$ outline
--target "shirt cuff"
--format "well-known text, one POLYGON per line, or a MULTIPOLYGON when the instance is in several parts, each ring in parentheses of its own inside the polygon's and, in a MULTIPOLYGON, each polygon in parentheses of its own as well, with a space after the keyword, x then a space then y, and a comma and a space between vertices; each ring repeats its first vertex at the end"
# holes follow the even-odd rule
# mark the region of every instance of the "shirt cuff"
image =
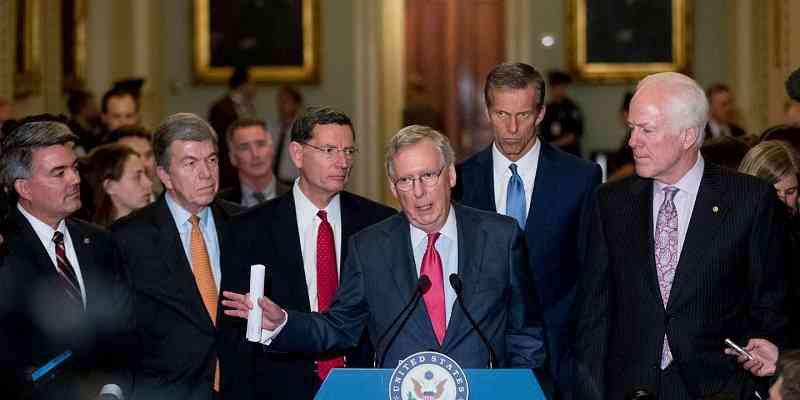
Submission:
POLYGON ((261 338, 260 343, 265 346, 269 346, 272 342, 275 337, 279 334, 288 322, 288 313, 284 310, 282 310, 284 315, 284 321, 274 330, 261 329, 261 338))

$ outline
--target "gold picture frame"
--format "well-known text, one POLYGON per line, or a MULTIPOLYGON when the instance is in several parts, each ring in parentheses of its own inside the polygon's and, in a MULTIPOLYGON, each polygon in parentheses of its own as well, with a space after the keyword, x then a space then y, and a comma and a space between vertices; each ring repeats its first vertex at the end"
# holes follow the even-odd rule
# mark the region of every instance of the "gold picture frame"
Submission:
POLYGON ((39 0, 17 0, 15 6, 16 41, 14 75, 14 98, 20 99, 40 93, 41 75, 40 60, 41 26, 39 16, 41 4, 39 0))
MULTIPOLYGON (((595 3, 591 0, 568 0, 567 22, 569 42, 569 62, 571 70, 578 79, 586 81, 628 81, 640 79, 649 74, 668 71, 684 72, 689 69, 692 48, 691 31, 691 11, 687 0, 652 0, 635 4, 643 4, 647 7, 669 7, 670 12, 656 15, 648 14, 648 26, 623 26, 627 21, 636 19, 635 13, 643 10, 630 10, 629 17, 634 14, 633 18, 615 18, 613 22, 602 16, 587 15, 591 11, 587 3, 595 3), (591 42, 599 43, 593 36, 622 40, 627 45, 646 50, 639 53, 632 51, 630 55, 613 53, 605 59, 601 50, 602 46, 591 47, 591 42), (653 33, 655 26, 661 26, 670 30, 655 32, 663 38, 668 38, 669 43, 650 40, 653 36, 635 34, 639 32, 653 33), (589 39, 590 33, 595 31, 594 26, 589 26, 593 21, 600 31, 616 24, 620 27, 610 35, 594 35, 589 39), (659 57, 648 58, 652 53, 658 53, 659 57), (665 18, 659 21, 659 17, 665 18)), ((599 11, 615 10, 620 11, 629 6, 620 1, 620 6, 608 7, 599 11)), ((611 42, 605 42, 606 48, 615 48, 611 42)))
MULTIPOLYGON (((300 10, 299 31, 280 32, 280 40, 286 40, 284 35, 294 35, 290 39, 302 42, 291 57, 302 61, 288 64, 256 62, 259 60, 248 60, 247 56, 236 64, 248 64, 251 79, 259 83, 316 83, 319 78, 319 0, 295 0, 291 5, 299 4, 300 10)), ((212 17, 225 18, 219 15, 211 15, 211 2, 224 0, 193 0, 194 12, 194 53, 193 60, 195 81, 199 83, 225 84, 235 68, 233 63, 214 61, 215 54, 220 47, 212 48, 212 17)), ((251 29, 271 28, 270 23, 254 22, 260 26, 250 26, 251 29)), ((226 8, 238 6, 236 1, 223 1, 226 8)), ((225 35, 216 32, 214 41, 219 41, 219 36, 225 35)), ((239 25, 243 21, 227 21, 239 25)), ((274 4, 265 1, 266 6, 274 4)))

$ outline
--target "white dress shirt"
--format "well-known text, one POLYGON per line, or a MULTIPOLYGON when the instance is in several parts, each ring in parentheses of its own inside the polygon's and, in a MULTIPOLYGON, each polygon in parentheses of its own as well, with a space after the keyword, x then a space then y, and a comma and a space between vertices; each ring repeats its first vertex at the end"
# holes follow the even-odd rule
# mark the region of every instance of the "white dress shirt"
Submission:
POLYGON ((86 292, 83 280, 80 266, 69 231, 66 227, 64 220, 61 220, 56 230, 51 227, 34 216, 18 203, 17 208, 30 224, 44 247, 53 264, 54 269, 60 274, 57 265, 56 250, 56 246, 53 240, 54 233, 58 231, 62 233, 64 237, 65 255, 74 270, 80 288, 84 309, 86 306, 86 292))
MULTIPOLYGON (((207 250, 215 283, 218 293, 220 289, 221 276, 220 255, 217 232, 213 213, 209 207, 204 207, 197 215, 199 218, 199 227, 202 233, 207 250)), ((191 245, 191 235, 192 225, 189 220, 192 215, 173 200, 168 192, 165 196, 167 204, 178 230, 183 248, 190 266, 192 268, 191 245)))
MULTIPOLYGON (((456 293, 449 282, 449 276, 454 273, 458 273, 458 250, 457 223, 453 207, 451 206, 446 222, 440 231, 440 236, 434 245, 440 256, 443 265, 443 279, 446 309, 446 324, 449 326, 453 306, 456 300, 456 293)), ((417 275, 420 275, 422 260, 427 247, 427 234, 423 231, 409 223, 410 229, 410 234, 417 275)))
POLYGON ((538 137, 533 147, 521 158, 517 161, 513 162, 505 157, 499 150, 495 142, 492 147, 493 169, 494 197, 495 199, 496 211, 501 214, 507 215, 507 208, 506 201, 508 181, 512 175, 509 166, 513 163, 517 165, 517 171, 523 181, 525 193, 525 204, 526 220, 527 220, 531 202, 533 189, 541 150, 541 144, 538 137))
POLYGON ((703 174, 704 168, 704 160, 700 155, 695 164, 679 181, 672 185, 666 185, 657 181, 653 181, 653 235, 654 239, 659 209, 665 197, 664 187, 675 187, 679 189, 673 198, 678 216, 678 231, 679 235, 678 248, 679 259, 680 256, 699 189, 703 174))
MULTIPOLYGON (((240 204, 244 207, 252 207, 259 204, 258 200, 255 199, 254 194, 256 191, 244 183, 240 183, 241 193, 241 199, 240 204)), ((276 190, 277 190, 276 178, 274 174, 272 179, 265 189, 261 192, 264 196, 265 200, 269 200, 275 198, 277 194, 276 190)))

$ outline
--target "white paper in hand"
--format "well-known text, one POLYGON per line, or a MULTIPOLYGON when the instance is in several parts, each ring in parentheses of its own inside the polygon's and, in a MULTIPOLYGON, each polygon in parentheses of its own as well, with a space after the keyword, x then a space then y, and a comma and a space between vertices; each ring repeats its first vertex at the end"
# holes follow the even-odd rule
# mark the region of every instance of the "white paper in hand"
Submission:
POLYGON ((246 336, 249 341, 254 342, 261 342, 261 336, 262 310, 257 300, 263 296, 266 266, 258 264, 256 265, 251 265, 250 282, 250 299, 253 304, 253 308, 249 311, 246 336))

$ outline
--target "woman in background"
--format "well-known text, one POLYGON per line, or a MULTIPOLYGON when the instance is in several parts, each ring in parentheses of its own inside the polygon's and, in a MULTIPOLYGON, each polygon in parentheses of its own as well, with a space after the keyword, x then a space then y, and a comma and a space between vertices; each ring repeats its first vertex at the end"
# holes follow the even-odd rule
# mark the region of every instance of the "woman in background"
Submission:
POLYGON ((119 144, 108 144, 93 149, 87 157, 86 168, 84 176, 91 191, 91 200, 93 205, 92 220, 99 225, 106 226, 137 209, 141 208, 150 203, 152 196, 152 182, 147 175, 143 162, 140 157, 134 150, 127 146, 119 144))

